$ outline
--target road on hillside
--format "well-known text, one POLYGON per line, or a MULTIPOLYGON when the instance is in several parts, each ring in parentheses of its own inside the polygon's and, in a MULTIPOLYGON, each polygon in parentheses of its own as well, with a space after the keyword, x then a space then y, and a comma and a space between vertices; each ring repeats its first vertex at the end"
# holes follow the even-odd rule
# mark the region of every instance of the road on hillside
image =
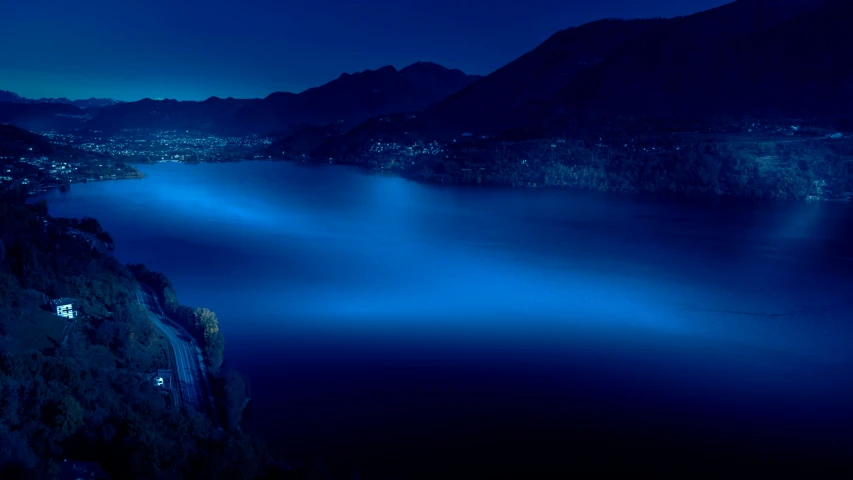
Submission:
POLYGON ((90 233, 71 228, 67 229, 67 233, 73 237, 78 238, 82 238, 89 246, 91 248, 97 251, 102 254, 107 253, 109 249, 108 245, 102 240, 90 233))
POLYGON ((213 410, 213 421, 218 426, 219 422, 210 395, 210 391, 200 350, 188 332, 167 317, 156 296, 151 289, 141 284, 137 291, 137 296, 142 305, 146 308, 153 323, 167 338, 174 353, 175 363, 173 378, 177 378, 181 400, 187 407, 204 414, 210 406, 213 410))

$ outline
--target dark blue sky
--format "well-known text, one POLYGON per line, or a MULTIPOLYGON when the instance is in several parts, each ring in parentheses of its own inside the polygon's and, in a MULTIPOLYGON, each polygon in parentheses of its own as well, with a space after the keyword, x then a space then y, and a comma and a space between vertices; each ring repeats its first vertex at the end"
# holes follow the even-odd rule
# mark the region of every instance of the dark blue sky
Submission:
POLYGON ((353 72, 391 64, 399 68, 419 60, 428 60, 471 73, 487 74, 536 46, 555 31, 605 17, 679 16, 730 2, 723 0, 598 0, 586 3, 555 0, 434 0, 415 2, 403 0, 228 0, 3 0, 0 15, 0 87, 27 97, 111 97, 126 100, 155 97, 201 100, 210 96, 259 97, 274 91, 300 91, 336 78, 342 72, 353 72))

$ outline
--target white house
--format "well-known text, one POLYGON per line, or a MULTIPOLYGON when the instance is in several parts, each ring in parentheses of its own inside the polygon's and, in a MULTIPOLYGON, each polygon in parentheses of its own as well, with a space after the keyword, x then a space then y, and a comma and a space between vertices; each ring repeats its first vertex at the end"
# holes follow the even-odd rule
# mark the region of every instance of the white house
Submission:
POLYGON ((64 317, 71 319, 76 318, 77 312, 73 310, 73 306, 69 303, 70 304, 58 305, 56 307, 56 315, 64 317))
POLYGON ((77 318, 77 312, 73 308, 73 303, 71 299, 56 299, 52 303, 56 309, 56 315, 70 319, 77 318))

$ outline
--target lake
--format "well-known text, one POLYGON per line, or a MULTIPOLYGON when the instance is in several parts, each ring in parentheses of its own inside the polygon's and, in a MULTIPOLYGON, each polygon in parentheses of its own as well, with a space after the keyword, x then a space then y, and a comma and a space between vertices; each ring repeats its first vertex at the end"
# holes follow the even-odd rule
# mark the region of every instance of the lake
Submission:
POLYGON ((170 163, 141 166, 148 179, 74 185, 69 193, 45 193, 52 216, 94 216, 115 237, 117 258, 164 272, 174 283, 181 303, 217 311, 226 341, 226 362, 248 376, 253 392, 246 425, 292 464, 320 465, 342 478, 539 478, 584 469, 672 469, 690 462, 700 471, 744 472, 734 466, 746 464, 760 472, 805 466, 815 471, 850 458, 853 412, 853 207, 831 203, 748 204, 719 200, 665 200, 634 195, 541 190, 440 187, 366 174, 344 167, 265 162, 188 165, 170 163))

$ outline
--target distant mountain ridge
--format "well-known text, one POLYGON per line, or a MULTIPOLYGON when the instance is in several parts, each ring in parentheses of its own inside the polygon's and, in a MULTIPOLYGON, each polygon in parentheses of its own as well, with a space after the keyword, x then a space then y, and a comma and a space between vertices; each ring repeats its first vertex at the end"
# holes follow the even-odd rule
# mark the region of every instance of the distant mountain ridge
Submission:
MULTIPOLYGON (((68 126, 76 116, 77 126, 110 131, 127 128, 184 129, 235 135, 272 133, 303 149, 320 141, 361 143, 392 129, 394 136, 409 132, 419 139, 448 139, 464 132, 491 136, 514 131, 512 138, 553 136, 585 125, 587 129, 616 117, 694 120, 700 122, 729 117, 776 118, 781 117, 827 119, 853 116, 853 48, 853 29, 847 28, 842 19, 853 18, 853 2, 842 0, 740 0, 701 13, 666 19, 630 20, 602 20, 561 30, 534 49, 484 77, 473 76, 429 62, 419 62, 398 70, 391 66, 349 74, 300 93, 275 92, 262 99, 210 98, 204 101, 146 100, 104 106, 93 99, 89 108, 60 99, 47 100, 22 108, 0 103, 0 120, 37 130, 42 125, 68 126), (396 121, 377 121, 391 115, 396 121), (61 106, 77 110, 51 110, 61 106), (418 114, 416 118, 395 114, 418 114)), ((0 92, 0 102, 33 103, 9 92, 0 92)))
POLYGON ((123 103, 122 101, 106 98, 95 98, 72 100, 63 97, 57 98, 51 98, 29 99, 10 91, 0 90, 0 102, 19 103, 39 103, 66 104, 75 106, 82 109, 103 107, 123 103))
POLYGON ((422 181, 450 184, 479 184, 731 196, 756 198, 848 200, 853 198, 853 148, 853 31, 848 24, 853 15, 851 0, 740 0, 706 11, 677 18, 644 20, 603 20, 557 32, 536 48, 417 115, 388 115, 371 119, 342 134, 309 131, 270 148, 270 155, 359 166, 422 181))
POLYGON ((124 129, 181 129, 230 135, 269 134, 276 140, 263 151, 264 156, 357 165, 422 181, 542 187, 547 186, 762 197, 830 199, 853 198, 853 160, 849 133, 853 130, 853 30, 847 25, 853 16, 852 0, 740 0, 699 13, 667 19, 602 20, 558 31, 539 46, 483 78, 420 61, 399 70, 391 66, 349 74, 300 93, 275 92, 262 99, 210 98, 204 101, 146 100, 85 109, 63 103, 28 102, 9 92, 0 92, 0 123, 13 123, 31 130, 87 128, 108 132, 124 129))
POLYGON ((13 92, 8 91, 4 90, 0 90, 0 102, 19 103, 27 103, 29 99, 26 99, 13 92))
POLYGON ((93 98, 86 99, 70 100, 66 98, 42 98, 37 101, 47 103, 59 103, 70 104, 82 109, 106 107, 118 104, 125 103, 124 101, 116 100, 108 98, 93 98))
POLYGON ((302 127, 338 124, 346 130, 374 116, 400 112, 419 112, 463 88, 479 78, 429 62, 420 62, 398 70, 392 66, 350 74, 345 73, 329 83, 299 93, 275 92, 262 99, 241 99, 212 97, 202 102, 169 100, 157 101, 148 99, 125 103, 102 109, 86 126, 107 130, 132 128, 188 129, 233 134, 288 132, 302 127))
POLYGON ((676 18, 640 20, 601 20, 559 31, 534 49, 425 110, 418 118, 390 117, 384 121, 372 120, 341 136, 330 136, 312 155, 322 159, 346 152, 355 156, 371 140, 414 142, 457 137, 464 132, 513 140, 563 136, 579 130, 595 131, 619 118, 630 118, 635 125, 698 124, 745 116, 758 119, 795 118, 853 126, 853 43, 853 29, 846 26, 845 19, 853 18, 853 2, 846 0, 740 0, 702 12, 676 18))
POLYGON ((32 131, 60 130, 78 128, 86 119, 91 118, 91 110, 84 110, 73 105, 60 103, 24 102, 0 102, 0 124, 11 124, 32 131))

